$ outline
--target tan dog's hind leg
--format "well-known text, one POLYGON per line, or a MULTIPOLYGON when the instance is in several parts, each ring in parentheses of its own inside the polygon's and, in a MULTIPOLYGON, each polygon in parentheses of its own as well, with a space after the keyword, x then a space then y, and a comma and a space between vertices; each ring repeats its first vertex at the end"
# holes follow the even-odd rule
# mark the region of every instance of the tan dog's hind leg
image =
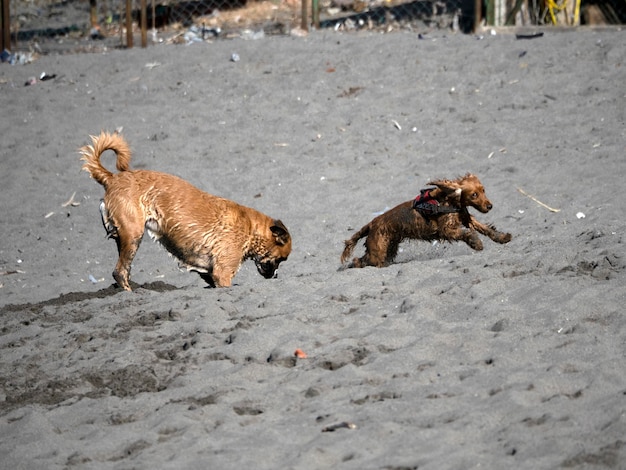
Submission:
POLYGON ((113 273, 113 277, 120 287, 131 292, 130 281, 130 275, 131 265, 135 255, 140 245, 143 235, 143 230, 137 229, 133 231, 123 226, 118 229, 117 237, 114 237, 117 244, 119 257, 115 269, 113 273))

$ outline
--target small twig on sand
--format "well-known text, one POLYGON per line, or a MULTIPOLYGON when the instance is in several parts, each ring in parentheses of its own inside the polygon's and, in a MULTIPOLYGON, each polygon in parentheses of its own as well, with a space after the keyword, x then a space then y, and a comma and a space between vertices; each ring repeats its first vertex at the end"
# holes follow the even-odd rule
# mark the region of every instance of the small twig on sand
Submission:
POLYGON ((351 429, 355 429, 357 428, 356 424, 344 421, 340 423, 331 425, 326 427, 322 429, 322 432, 333 432, 338 429, 343 428, 351 429))
POLYGON ((80 204, 81 203, 74 200, 74 199, 76 192, 74 192, 70 198, 69 200, 62 204, 62 207, 73 206, 79 206, 80 204))
POLYGON ((521 188, 517 188, 520 193, 526 196, 541 206, 547 209, 552 212, 560 212, 560 209, 553 208, 545 204, 537 199, 533 196, 527 193, 523 190, 521 188))
POLYGON ((8 271, 4 271, 0 272, 0 275, 9 275, 13 274, 24 273, 24 271, 18 270, 6 270, 8 271))

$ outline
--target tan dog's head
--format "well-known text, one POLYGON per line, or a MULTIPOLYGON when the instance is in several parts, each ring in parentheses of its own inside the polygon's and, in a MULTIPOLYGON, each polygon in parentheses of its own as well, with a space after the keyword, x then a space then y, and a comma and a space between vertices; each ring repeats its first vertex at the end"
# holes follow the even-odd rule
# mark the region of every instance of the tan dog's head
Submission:
POLYGON ((469 173, 464 176, 455 180, 438 180, 427 183, 436 186, 441 190, 444 198, 448 198, 453 205, 459 205, 462 207, 473 207, 483 213, 489 212, 493 206, 485 194, 485 190, 478 177, 469 173))
POLYGON ((275 277, 279 264, 287 259, 291 251, 291 237, 285 225, 279 220, 273 220, 269 228, 271 232, 271 238, 264 240, 264 246, 257 250, 257 253, 252 257, 259 273, 267 279, 275 277))

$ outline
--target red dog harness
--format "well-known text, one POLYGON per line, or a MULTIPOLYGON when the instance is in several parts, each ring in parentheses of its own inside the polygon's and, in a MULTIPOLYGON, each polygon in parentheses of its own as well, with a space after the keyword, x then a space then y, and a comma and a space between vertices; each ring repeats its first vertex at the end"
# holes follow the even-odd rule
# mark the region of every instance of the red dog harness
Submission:
POLYGON ((426 217, 442 214, 461 212, 459 208, 441 205, 438 200, 431 195, 431 191, 435 188, 421 189, 420 193, 413 202, 413 209, 417 210, 420 214, 426 217))

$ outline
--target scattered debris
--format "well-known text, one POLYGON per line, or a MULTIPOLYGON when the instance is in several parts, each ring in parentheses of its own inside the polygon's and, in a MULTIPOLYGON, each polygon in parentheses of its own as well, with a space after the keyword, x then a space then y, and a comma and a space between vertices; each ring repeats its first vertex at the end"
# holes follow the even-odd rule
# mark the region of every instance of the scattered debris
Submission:
POLYGON ((290 29, 290 35, 293 37, 305 37, 308 35, 308 31, 298 27, 297 27, 290 29))
POLYGON ((50 80, 56 78, 56 74, 47 74, 46 72, 42 72, 39 77, 39 78, 35 77, 31 77, 25 82, 25 86, 30 86, 34 85, 39 81, 45 81, 50 80))
POLYGON ((100 283, 105 281, 105 278, 101 278, 97 279, 91 274, 89 274, 88 277, 89 281, 93 284, 95 284, 100 283))
POLYGON ((34 52, 20 52, 12 53, 5 49, 0 54, 0 61, 8 63, 11 65, 25 65, 31 63, 39 57, 34 52))
POLYGON ((264 30, 262 29, 255 31, 247 29, 241 32, 241 38, 245 40, 256 40, 263 39, 265 36, 264 30))
POLYGON ((333 432, 338 429, 344 428, 349 429, 355 429, 357 428, 356 424, 343 421, 345 422, 343 422, 325 427, 322 430, 322 432, 333 432))
POLYGON ((541 37, 545 34, 542 32, 537 32, 533 33, 520 33, 516 34, 516 39, 532 39, 541 37))
POLYGON ((39 80, 41 81, 45 81, 50 80, 56 78, 56 74, 52 74, 52 75, 45 73, 47 72, 42 72, 40 75, 39 80))
POLYGON ((347 97, 351 96, 356 95, 362 91, 364 87, 358 86, 353 86, 355 87, 350 87, 346 90, 342 91, 339 95, 336 95, 341 98, 343 97, 347 97))
POLYGON ((560 209, 556 209, 549 206, 540 201, 533 196, 527 193, 523 190, 520 188, 518 188, 518 191, 522 194, 529 198, 541 206, 547 209, 552 212, 560 212, 560 209))
POLYGON ((105 37, 102 33, 100 29, 100 26, 96 25, 90 29, 89 36, 92 40, 100 40, 105 39, 105 37))
POLYGON ((0 271, 0 275, 6 275, 19 274, 23 274, 26 272, 19 270, 9 270, 1 272, 0 271))
POLYGON ((183 44, 191 44, 195 42, 203 42, 209 39, 215 38, 221 35, 222 31, 220 27, 207 28, 204 23, 201 26, 193 25, 187 30, 179 33, 172 37, 167 41, 168 43, 183 44))
POLYGON ((75 207, 80 205, 80 202, 74 200, 74 198, 76 194, 76 192, 74 192, 68 200, 62 204, 62 207, 72 206, 75 207))

